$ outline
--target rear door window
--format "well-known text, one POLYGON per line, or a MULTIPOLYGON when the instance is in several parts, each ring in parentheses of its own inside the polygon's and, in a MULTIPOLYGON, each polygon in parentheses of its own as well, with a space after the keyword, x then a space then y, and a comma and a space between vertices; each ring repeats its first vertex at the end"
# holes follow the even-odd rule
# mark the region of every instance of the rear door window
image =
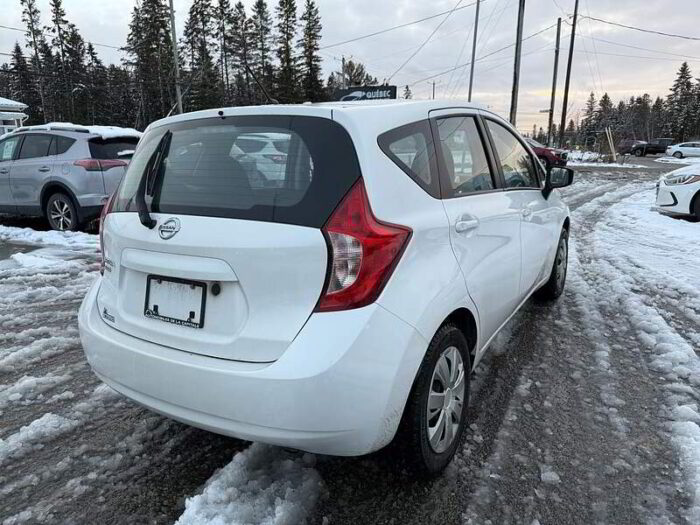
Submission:
POLYGON ((474 118, 470 116, 456 116, 437 120, 437 126, 444 168, 444 174, 442 188, 444 198, 459 197, 470 193, 493 190, 495 186, 480 134, 474 118))
POLYGON ((11 137, 0 142, 0 162, 5 161, 9 161, 13 159, 17 146, 21 140, 22 136, 18 136, 14 137, 11 137))
POLYGON ((126 137, 125 138, 105 139, 100 138, 90 139, 88 143, 92 158, 103 160, 119 159, 119 153, 123 151, 133 151, 138 143, 139 138, 126 137))
POLYGON ((52 141, 52 136, 48 135, 26 135, 21 147, 20 153, 17 159, 30 159, 48 156, 49 152, 49 147, 52 141))
POLYGON ((146 199, 150 212, 210 216, 295 224, 320 228, 361 174, 353 143, 344 128, 329 119, 297 116, 243 116, 180 122, 152 129, 142 138, 118 192, 114 211, 136 211, 135 196, 151 158, 164 134, 168 131, 172 133, 162 166, 154 182, 153 191, 146 199))
POLYGON ((439 198, 440 192, 434 146, 429 121, 425 120, 405 125, 380 135, 378 139, 378 143, 383 152, 414 181, 427 192, 434 197, 439 198))

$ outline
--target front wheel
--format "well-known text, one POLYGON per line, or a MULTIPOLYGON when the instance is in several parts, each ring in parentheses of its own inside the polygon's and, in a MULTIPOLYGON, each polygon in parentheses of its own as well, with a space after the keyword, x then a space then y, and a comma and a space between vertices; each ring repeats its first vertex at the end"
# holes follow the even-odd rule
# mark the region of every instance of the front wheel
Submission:
POLYGON ((641 157, 644 156, 644 151, 641 149, 637 149, 634 151, 634 155, 637 157, 641 157))
POLYGON ((566 280, 568 265, 568 231, 564 228, 561 233, 553 266, 548 281, 536 293, 537 298, 544 300, 553 301, 560 297, 563 292, 566 280))
POLYGON ((468 343, 463 333, 454 324, 446 323, 436 333, 429 346, 411 392, 397 436, 397 444, 410 468, 420 474, 430 476, 438 475, 449 463, 460 445, 467 419, 467 408, 469 395, 470 357, 468 343))
POLYGON ((683 156, 682 152, 678 151, 677 151, 673 153, 673 157, 679 159, 683 158, 683 156))
POLYGON ((695 195, 694 200, 694 209, 693 211, 695 216, 698 221, 700 221, 700 192, 699 192, 695 195))
POLYGON ((53 230, 64 231, 74 231, 78 229, 79 223, 77 211, 70 197, 62 193, 54 193, 48 200, 46 205, 45 214, 50 226, 53 230))

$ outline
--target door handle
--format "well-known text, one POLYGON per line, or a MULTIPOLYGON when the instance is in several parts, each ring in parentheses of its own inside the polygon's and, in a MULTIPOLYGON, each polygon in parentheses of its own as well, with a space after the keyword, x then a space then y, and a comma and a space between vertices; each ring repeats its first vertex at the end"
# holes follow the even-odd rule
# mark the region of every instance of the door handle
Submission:
POLYGON ((50 171, 50 167, 46 166, 43 166, 37 170, 40 172, 48 172, 50 171))
POLYGON ((458 233, 464 233, 478 228, 479 224, 479 220, 474 217, 465 216, 459 219, 455 224, 455 231, 458 233))
POLYGON ((521 211, 522 217, 525 218, 529 218, 532 214, 532 210, 529 208, 523 208, 521 211))

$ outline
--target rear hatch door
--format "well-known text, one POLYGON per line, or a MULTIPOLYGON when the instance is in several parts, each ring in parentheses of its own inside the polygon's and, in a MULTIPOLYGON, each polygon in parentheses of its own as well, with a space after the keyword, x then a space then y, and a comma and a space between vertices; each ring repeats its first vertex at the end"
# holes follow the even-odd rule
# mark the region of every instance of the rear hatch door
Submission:
POLYGON ((265 363, 277 359, 293 340, 316 307, 326 278, 328 250, 321 228, 360 174, 353 143, 345 130, 328 118, 283 115, 217 118, 181 122, 149 131, 137 150, 104 224, 105 275, 97 300, 104 321, 135 337, 184 351, 228 359, 265 363), (269 172, 257 166, 255 156, 243 155, 237 141, 248 141, 252 135, 267 135, 288 142, 283 176, 269 177, 269 172), (157 224, 152 230, 142 225, 136 212, 136 193, 165 131, 173 133, 159 173, 152 180, 153 192, 145 188, 147 209, 157 224))

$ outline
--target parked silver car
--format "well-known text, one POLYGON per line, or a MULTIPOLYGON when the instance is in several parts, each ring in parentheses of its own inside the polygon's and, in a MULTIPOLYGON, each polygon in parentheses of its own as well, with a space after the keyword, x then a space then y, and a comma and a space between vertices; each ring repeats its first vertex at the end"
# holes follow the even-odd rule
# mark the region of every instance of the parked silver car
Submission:
POLYGON ((52 228, 58 230, 76 230, 98 216, 104 203, 117 187, 128 163, 128 157, 119 155, 123 152, 134 150, 140 136, 140 132, 130 129, 100 126, 83 126, 64 124, 50 124, 20 128, 0 137, 0 213, 33 216, 45 216, 52 228))

